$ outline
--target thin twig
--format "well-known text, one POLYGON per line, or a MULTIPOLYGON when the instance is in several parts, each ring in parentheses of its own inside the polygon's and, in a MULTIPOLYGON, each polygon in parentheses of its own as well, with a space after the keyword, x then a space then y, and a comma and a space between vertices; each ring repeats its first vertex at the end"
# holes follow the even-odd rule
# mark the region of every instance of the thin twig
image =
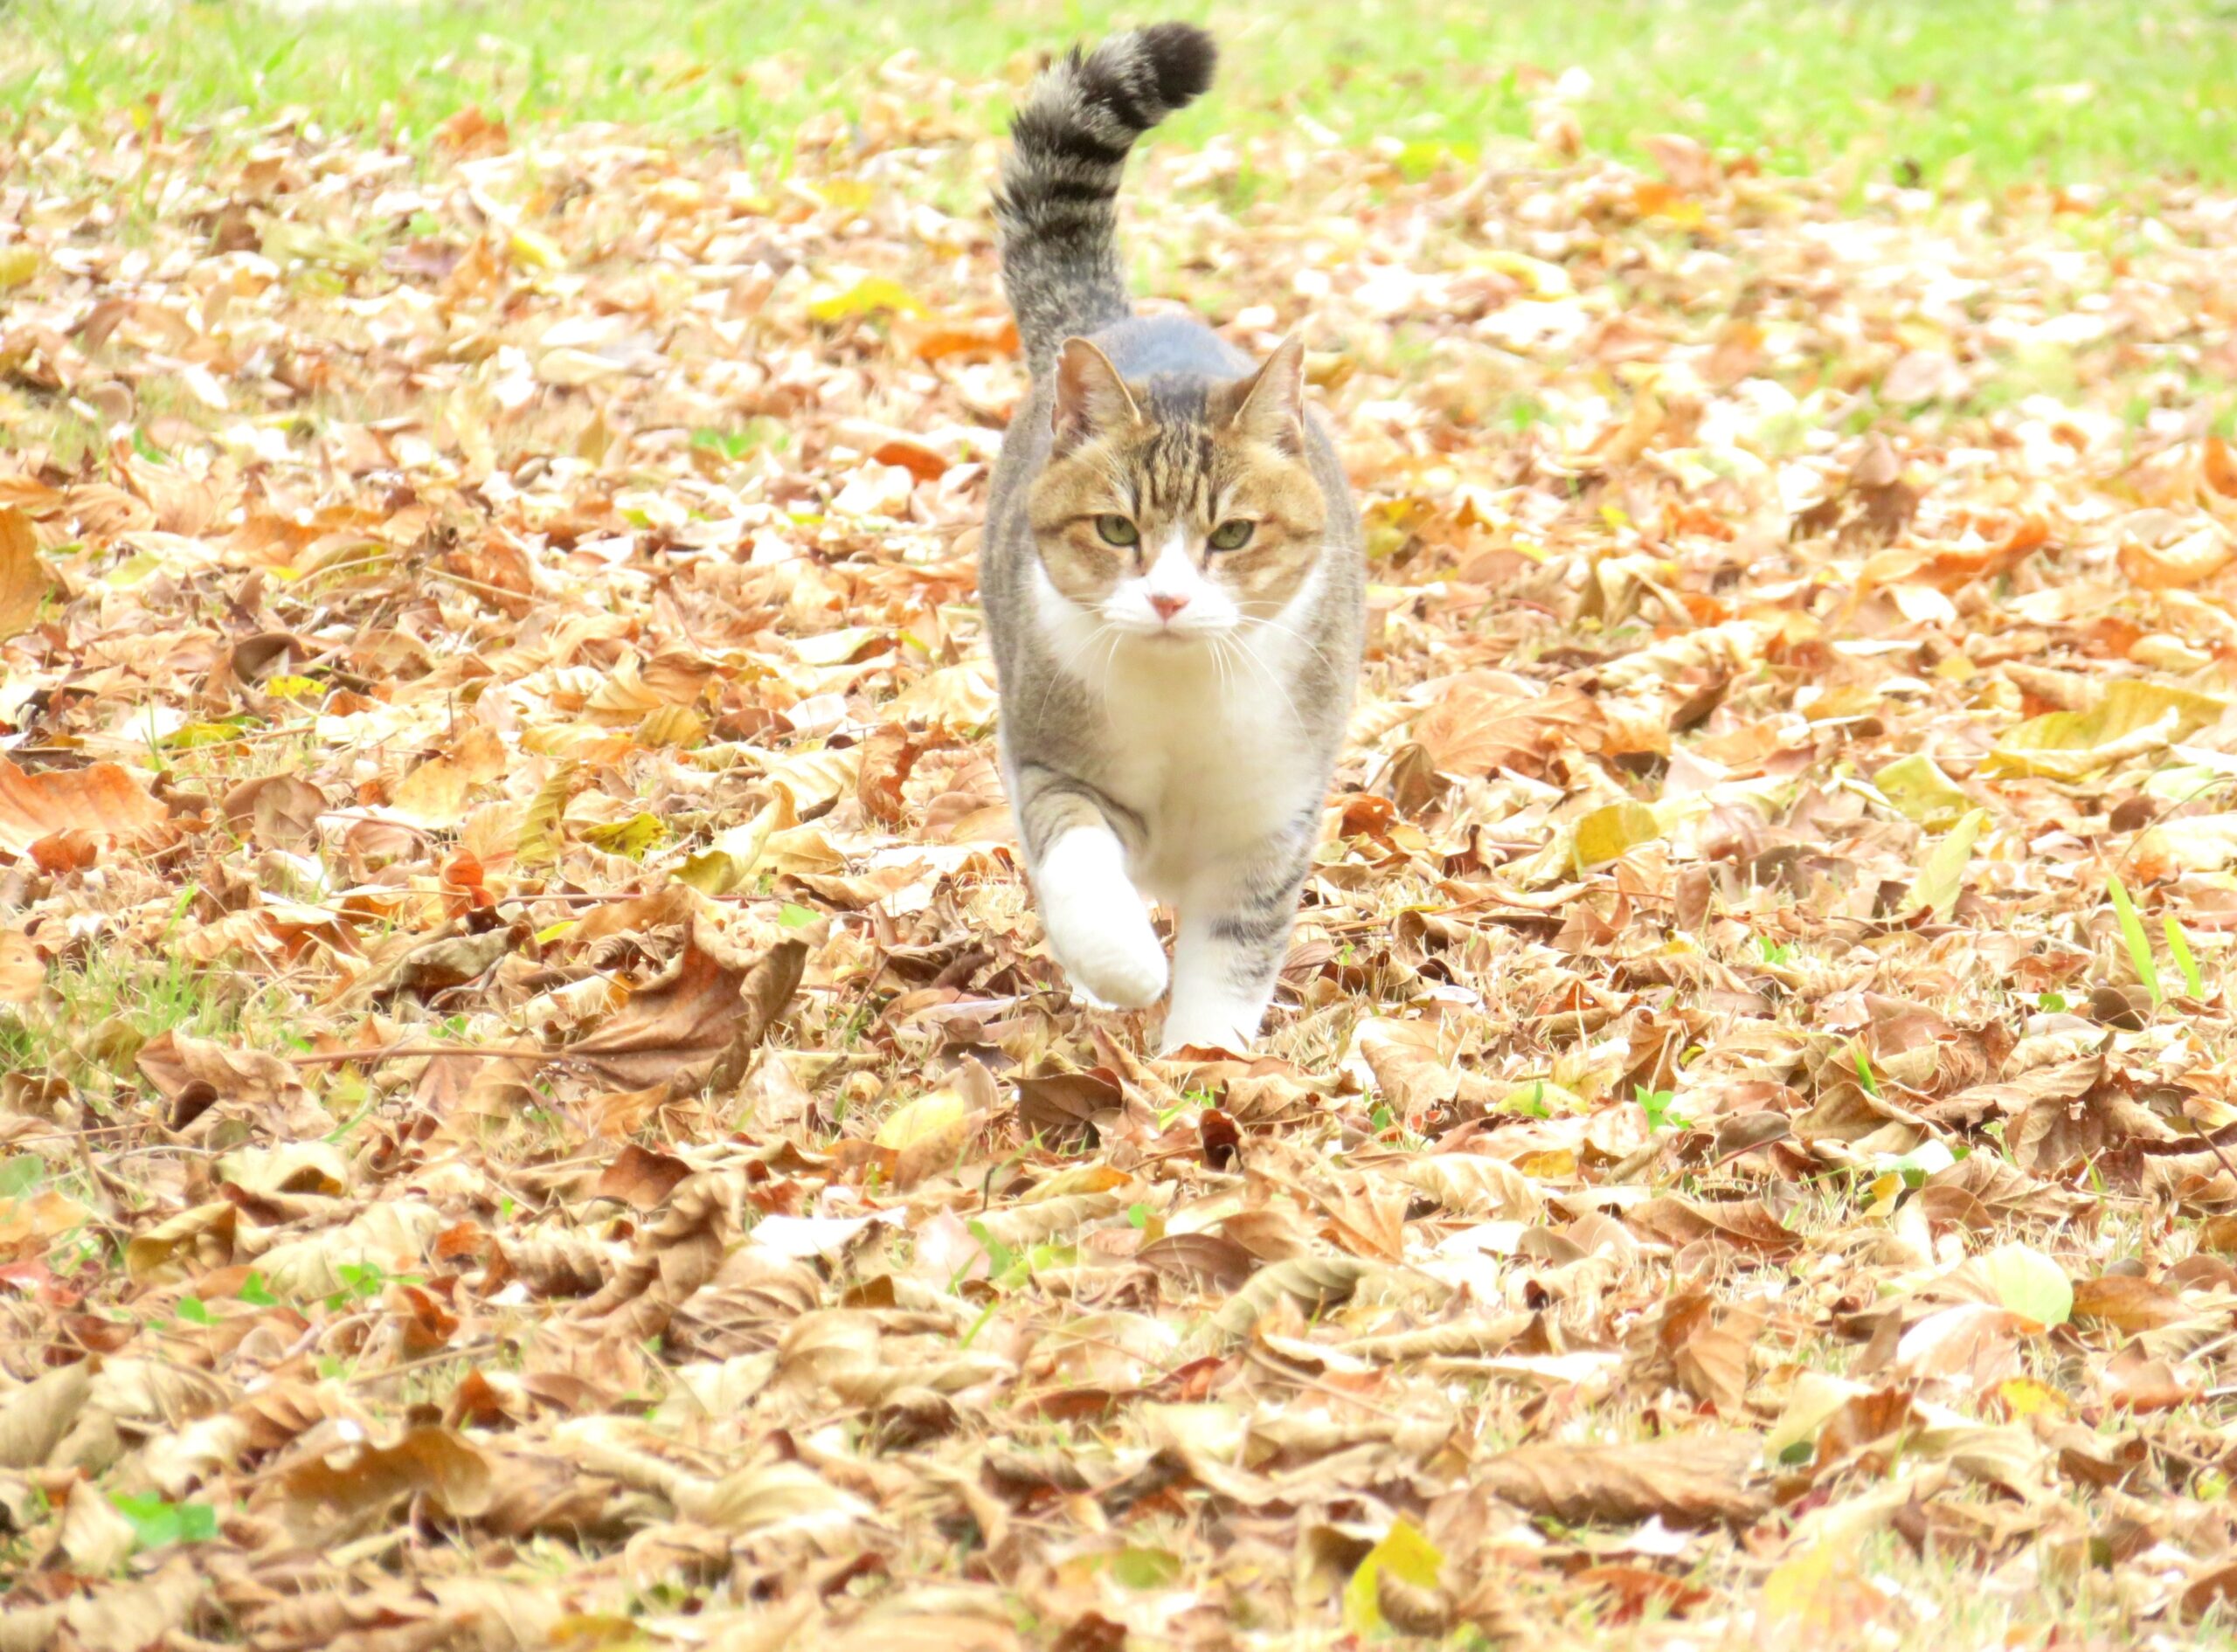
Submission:
POLYGON ((502 1346, 501 1339, 493 1337, 479 1338, 461 1347, 442 1350, 376 1371, 357 1372, 342 1380, 345 1387, 376 1382, 415 1370, 494 1351, 502 1346))
POLYGON ((295 1054, 283 1058, 299 1067, 379 1062, 392 1058, 448 1055, 463 1055, 480 1059, 535 1058, 550 1053, 535 1047, 484 1047, 415 1043, 400 1040, 375 1049, 295 1054))

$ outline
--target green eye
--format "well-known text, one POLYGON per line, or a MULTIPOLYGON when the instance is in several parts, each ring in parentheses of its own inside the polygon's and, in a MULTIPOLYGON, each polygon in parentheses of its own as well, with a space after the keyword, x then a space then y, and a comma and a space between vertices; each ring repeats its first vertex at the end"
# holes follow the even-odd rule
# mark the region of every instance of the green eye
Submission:
POLYGON ((1222 522, 1211 531, 1208 542, 1211 548, 1220 550, 1234 550, 1241 548, 1250 542, 1254 533, 1255 524, 1250 521, 1238 519, 1222 522))
POLYGON ((1139 529, 1133 522, 1123 515, 1107 515, 1096 518, 1096 527, 1100 536, 1105 543, 1116 546, 1129 547, 1138 544, 1139 536, 1139 529))

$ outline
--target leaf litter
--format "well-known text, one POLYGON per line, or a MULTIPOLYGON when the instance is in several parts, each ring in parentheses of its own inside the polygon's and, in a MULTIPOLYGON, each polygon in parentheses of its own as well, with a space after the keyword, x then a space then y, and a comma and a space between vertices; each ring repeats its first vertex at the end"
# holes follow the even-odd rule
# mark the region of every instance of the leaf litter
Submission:
POLYGON ((1749 1645, 1800 1628, 1826 1645, 2189 1644, 2237 1600, 2227 1408, 2237 1390, 2237 1116, 2230 1082, 2236 463, 2225 439, 2230 202, 2171 185, 2135 202, 2025 188, 1988 199, 1775 177, 1670 137, 1653 177, 1579 150, 1554 96, 1536 148, 1422 168, 1299 132, 1147 155, 1127 210, 1156 280, 1256 350, 1303 324, 1369 522, 1375 622, 1353 737, 1264 1047, 1151 1061, 1139 1021, 1084 1012, 1038 944, 1001 795, 972 559, 989 460, 1024 382, 993 277, 984 136, 913 110, 949 101, 904 59, 862 121, 812 123, 786 168, 721 147, 460 122, 424 157, 335 141, 289 119, 251 130, 17 124, 0 340, 0 1523, 9 1646, 1208 1647, 1417 1635, 1456 1643, 1749 1645))

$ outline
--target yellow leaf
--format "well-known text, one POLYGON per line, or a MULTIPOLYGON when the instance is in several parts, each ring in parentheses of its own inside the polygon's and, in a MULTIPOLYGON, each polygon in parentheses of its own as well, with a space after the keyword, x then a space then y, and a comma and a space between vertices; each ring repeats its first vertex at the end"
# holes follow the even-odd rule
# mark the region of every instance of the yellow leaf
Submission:
POLYGON ((17 508, 0 508, 0 639, 15 636, 33 625, 53 582, 37 557, 37 538, 29 519, 17 508))
POLYGON ((1567 272, 1561 266, 1519 252, 1495 249, 1475 256, 1468 260, 1472 265, 1514 277, 1527 283, 1535 297, 1569 296, 1575 290, 1567 272))
POLYGON ((748 823, 717 834, 707 850, 687 860, 673 874, 677 880, 712 897, 730 893, 742 885, 761 859, 773 833, 796 819, 789 794, 781 791, 748 823))
POLYGON ((1077 1194, 1106 1192, 1129 1185, 1134 1178, 1105 1164, 1076 1167, 1061 1172, 1033 1189, 1020 1203, 1035 1202, 1077 1194))
POLYGON ((535 230, 517 225, 509 234, 508 249, 516 262, 530 268, 550 271, 564 267, 564 253, 555 242, 535 230))
POLYGON ((770 760, 765 771, 771 783, 789 797, 794 811, 815 807, 854 789, 862 761, 861 747, 783 754, 770 760))
POLYGON ((642 812, 626 819, 592 826, 583 832, 584 839, 595 847, 638 860, 664 839, 668 833, 665 825, 656 815, 642 812))
POLYGON ((1999 1385, 1998 1391, 2015 1419, 2026 1419, 2040 1414, 2060 1415, 2065 1412, 2066 1403, 2060 1395, 2031 1379, 2013 1377, 1999 1385))
POLYGON ((571 762, 559 764, 530 804, 515 845, 516 860, 523 867, 551 863, 558 861, 564 837, 562 816, 571 790, 576 765, 571 762))
POLYGON ((921 315, 926 313, 925 306, 903 287, 888 278, 873 276, 863 279, 848 290, 813 301, 807 308, 811 319, 828 323, 880 312, 921 315))
POLYGON ((241 738, 246 724, 234 722, 194 722, 184 725, 159 739, 156 743, 166 750, 183 750, 231 743, 241 738))
POLYGON ((1835 685, 1827 688, 1810 706, 1808 715, 1812 723, 1834 722, 1872 715, 1880 708, 1880 696, 1873 691, 1857 685, 1835 685))
POLYGON ((38 250, 27 245, 17 245, 0 249, 0 291, 9 290, 29 282, 40 270, 43 259, 38 250))
POLYGON ((961 1124, 970 1110, 965 1098, 956 1091, 945 1089, 923 1096, 897 1109, 883 1122, 874 1138, 877 1146, 900 1151, 961 1124))
POLYGON ((1548 1078, 1534 1078, 1511 1085, 1499 1104, 1504 1110, 1541 1116, 1555 1114, 1576 1114, 1588 1110, 1583 1099, 1571 1089, 1548 1078))
POLYGON ((1906 909, 1929 909, 1938 920, 1947 920, 1963 886, 1963 878, 1978 833, 1988 819, 1985 811, 1975 809, 1968 813, 1930 849, 1906 902, 1906 909))
POLYGON ((638 726, 635 736, 640 743, 650 748, 668 747, 688 748, 696 745, 703 738, 707 724, 687 706, 667 704, 647 714, 638 726))
POLYGON ((1573 851, 1576 867, 1580 874, 1618 859, 1633 848, 1659 837, 1662 830, 1652 810, 1644 804, 1628 801, 1591 811, 1578 822, 1573 851))
POLYGON ((1887 764, 1872 775, 1872 785, 1906 818, 1935 831, 1946 830, 1957 822, 1970 806, 1970 798, 1924 755, 1913 754, 1887 764))
POLYGON ((1762 1597, 1762 1621, 1765 1626, 1776 1626, 1783 1637, 1832 1642, 1885 1614, 1886 1597, 1862 1575, 1848 1546, 1828 1540, 1814 1544, 1776 1566, 1765 1579, 1762 1597))
POLYGON ((1539 1180, 1556 1181, 1572 1179, 1578 1170, 1575 1152, 1567 1149, 1556 1149, 1527 1155, 1515 1162, 1515 1168, 1525 1176, 1539 1180))
POLYGON ((1386 1570, 1403 1582, 1426 1591, 1437 1588, 1444 1558, 1442 1552, 1408 1520, 1401 1517, 1361 1562, 1346 1588, 1342 1613, 1347 1629, 1361 1636, 1378 1635, 1387 1627, 1378 1596, 1378 1576, 1386 1570))
POLYGON ((2155 682, 2124 679, 2110 684, 2103 699, 2083 711, 2056 711, 2028 721, 2007 731, 1989 753, 1982 770, 1987 777, 2033 776, 2073 780, 2126 757, 2180 740, 2223 715, 2225 702, 2212 696, 2155 682))
MULTIPOLYGON (((164 570, 163 560, 151 553, 143 550, 135 552, 101 577, 105 584, 118 590, 132 589, 164 570)), ((280 572, 282 577, 291 578, 294 576, 284 568, 280 572)))

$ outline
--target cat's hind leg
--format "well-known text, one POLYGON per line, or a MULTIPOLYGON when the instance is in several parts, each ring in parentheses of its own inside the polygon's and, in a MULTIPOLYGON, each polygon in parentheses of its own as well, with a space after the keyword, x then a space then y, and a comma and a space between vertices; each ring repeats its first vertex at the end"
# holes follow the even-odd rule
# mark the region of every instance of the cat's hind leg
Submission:
POLYGON ((1259 1033, 1287 948, 1312 845, 1301 832, 1272 836, 1251 852, 1202 869, 1192 878, 1181 906, 1175 950, 1172 1001, 1160 1039, 1163 1053, 1192 1045, 1247 1050, 1259 1033))

